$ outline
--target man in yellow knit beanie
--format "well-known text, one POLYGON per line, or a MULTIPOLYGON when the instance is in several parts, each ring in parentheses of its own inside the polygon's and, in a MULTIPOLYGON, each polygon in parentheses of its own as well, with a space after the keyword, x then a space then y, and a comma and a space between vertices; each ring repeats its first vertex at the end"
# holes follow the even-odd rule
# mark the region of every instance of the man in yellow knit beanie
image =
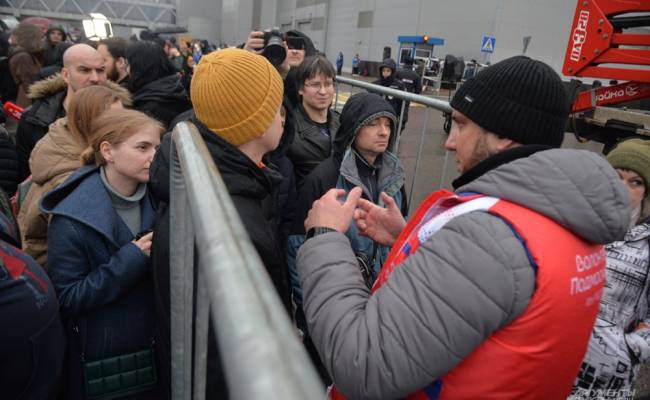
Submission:
MULTIPOLYGON (((224 49, 206 55, 202 58, 192 79, 191 88, 194 116, 188 121, 196 126, 228 189, 236 209, 251 240, 289 313, 290 307, 290 289, 284 251, 281 245, 278 224, 279 218, 278 191, 282 176, 264 161, 264 156, 278 146, 283 130, 280 108, 283 96, 283 83, 279 74, 264 57, 239 49, 224 49)), ((166 135, 151 167, 151 189, 159 203, 152 253, 153 266, 156 283, 158 336, 156 349, 159 354, 159 378, 164 397, 168 399, 170 370, 169 337, 169 180, 170 135, 166 135)), ((206 398, 227 398, 227 390, 217 354, 211 345, 208 354, 208 372, 206 398)))

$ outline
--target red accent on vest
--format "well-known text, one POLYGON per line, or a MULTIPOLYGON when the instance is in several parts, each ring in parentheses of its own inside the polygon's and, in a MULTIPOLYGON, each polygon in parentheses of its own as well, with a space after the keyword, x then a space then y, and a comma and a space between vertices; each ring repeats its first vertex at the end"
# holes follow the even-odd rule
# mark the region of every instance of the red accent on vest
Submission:
MULTIPOLYGON (((511 202, 500 200, 487 211, 500 217, 517 232, 537 267, 535 292, 524 312, 508 325, 495 332, 458 365, 442 378, 441 399, 567 399, 586 349, 598 310, 604 282, 606 257, 603 246, 588 243, 545 216, 511 202)), ((417 233, 422 224, 441 212, 481 196, 460 197, 448 191, 438 191, 425 200, 396 241, 373 289, 377 290, 388 278, 393 269, 418 249, 417 233)), ((406 397, 410 400, 431 398, 422 390, 406 397)), ((345 400, 334 388, 330 395, 332 400, 345 400)))

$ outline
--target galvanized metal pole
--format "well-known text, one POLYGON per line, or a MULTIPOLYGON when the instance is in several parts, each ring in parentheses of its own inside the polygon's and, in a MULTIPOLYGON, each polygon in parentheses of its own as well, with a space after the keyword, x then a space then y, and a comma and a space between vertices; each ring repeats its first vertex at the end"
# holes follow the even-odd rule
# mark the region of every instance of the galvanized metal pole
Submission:
POLYGON ((425 119, 421 133, 416 160, 415 168, 413 174, 410 191, 408 199, 409 203, 409 216, 411 211, 414 204, 413 197, 414 189, 416 180, 418 173, 421 156, 424 145, 424 138, 427 126, 430 113, 428 109, 426 114, 425 119))
POLYGON ((425 105, 443 112, 449 112, 453 111, 449 105, 449 102, 425 96, 415 94, 370 83, 358 80, 340 76, 336 81, 356 87, 362 88, 379 94, 392 96, 400 99, 425 105))
POLYGON ((172 400, 192 400, 192 331, 194 271, 193 267, 194 259, 194 230, 187 197, 186 188, 174 142, 171 144, 170 203, 170 226, 175 228, 170 230, 170 304, 171 390, 172 400))
POLYGON ((399 148, 399 144, 401 135, 403 118, 405 110, 406 101, 402 101, 401 104, 401 109, 400 114, 398 120, 398 124, 396 132, 396 137, 394 143, 394 147, 393 152, 398 155, 399 148))
POLYGON ((204 278, 210 300, 210 309, 219 346, 222 363, 226 366, 225 371, 231 399, 281 399, 296 400, 325 398, 320 381, 303 347, 298 340, 297 335, 272 283, 239 218, 238 213, 205 145, 195 127, 186 123, 180 123, 174 130, 172 137, 177 146, 184 176, 196 235, 196 242, 201 268, 206 273, 204 278))
POLYGON ((194 356, 194 392, 193 400, 204 400, 206 392, 208 342, 209 310, 210 310, 208 293, 205 281, 205 267, 200 267, 197 272, 198 276, 196 282, 196 306, 194 356))
POLYGON ((336 86, 335 99, 334 106, 334 110, 338 110, 338 102, 340 86, 337 82, 336 86))

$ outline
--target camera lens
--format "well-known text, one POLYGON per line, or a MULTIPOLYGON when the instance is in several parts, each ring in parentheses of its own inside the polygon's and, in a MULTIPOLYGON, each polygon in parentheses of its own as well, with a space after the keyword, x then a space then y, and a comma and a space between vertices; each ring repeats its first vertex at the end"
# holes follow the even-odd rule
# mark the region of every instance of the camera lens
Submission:
POLYGON ((283 40, 281 37, 274 35, 270 35, 269 39, 265 46, 263 51, 263 55, 276 67, 280 66, 286 57, 286 50, 284 46, 283 40))

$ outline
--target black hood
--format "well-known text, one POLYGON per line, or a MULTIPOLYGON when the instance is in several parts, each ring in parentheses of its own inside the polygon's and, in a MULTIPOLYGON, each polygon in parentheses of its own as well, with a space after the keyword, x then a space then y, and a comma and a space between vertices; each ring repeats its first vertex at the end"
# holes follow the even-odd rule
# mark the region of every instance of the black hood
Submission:
POLYGON ((156 101, 165 103, 182 102, 190 102, 189 97, 182 83, 180 75, 174 74, 156 80, 144 86, 134 94, 133 101, 134 106, 143 103, 151 101, 156 101))
POLYGON ((389 149, 391 149, 395 138, 396 117, 394 109, 390 103, 382 97, 374 93, 369 93, 363 92, 351 96, 347 101, 340 115, 340 126, 334 141, 332 151, 333 156, 341 160, 346 151, 352 143, 360 128, 370 121, 379 117, 388 117, 392 122, 391 135, 389 149))
POLYGON ((389 58, 388 58, 383 60, 383 61, 379 66, 379 76, 382 83, 386 82, 388 83, 392 83, 392 82, 395 78, 396 70, 397 68, 396 63, 393 59, 389 58), (387 79, 383 77, 381 71, 383 67, 387 67, 391 69, 391 75, 387 79))
POLYGON ((298 37, 303 38, 305 45, 305 57, 313 56, 317 54, 317 51, 311 39, 305 34, 297 30, 291 30, 286 32, 286 35, 290 37, 298 37))
POLYGON ((54 31, 60 31, 62 34, 62 42, 65 42, 67 38, 67 35, 65 31, 62 26, 51 26, 47 31, 45 36, 48 44, 52 45, 49 38, 50 33, 54 31))

